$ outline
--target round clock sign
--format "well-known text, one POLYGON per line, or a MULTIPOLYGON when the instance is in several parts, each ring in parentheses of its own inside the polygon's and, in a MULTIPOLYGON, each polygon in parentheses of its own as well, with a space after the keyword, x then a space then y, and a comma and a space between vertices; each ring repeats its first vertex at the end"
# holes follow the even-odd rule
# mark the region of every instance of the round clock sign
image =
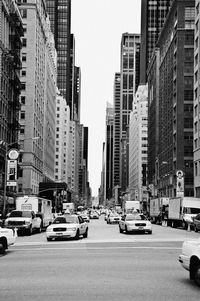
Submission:
POLYGON ((19 154, 18 150, 14 149, 10 149, 12 150, 9 150, 8 155, 11 160, 16 160, 18 158, 19 154))

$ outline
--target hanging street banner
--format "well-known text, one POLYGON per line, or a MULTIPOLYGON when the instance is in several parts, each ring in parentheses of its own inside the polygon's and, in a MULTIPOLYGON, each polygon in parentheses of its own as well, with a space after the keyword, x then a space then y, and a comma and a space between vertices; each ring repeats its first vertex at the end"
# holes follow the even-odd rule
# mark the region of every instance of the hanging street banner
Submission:
POLYGON ((176 181, 177 182, 176 189, 176 197, 184 197, 184 175, 182 170, 178 170, 176 173, 177 178, 176 181))
POLYGON ((7 163, 7 186, 16 186, 17 184, 17 160, 8 160, 7 163))

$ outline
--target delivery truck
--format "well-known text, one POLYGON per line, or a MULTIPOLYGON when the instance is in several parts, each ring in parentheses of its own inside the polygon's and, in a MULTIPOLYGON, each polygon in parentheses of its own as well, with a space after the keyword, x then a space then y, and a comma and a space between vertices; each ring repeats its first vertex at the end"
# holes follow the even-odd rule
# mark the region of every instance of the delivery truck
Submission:
POLYGON ((75 208, 74 203, 70 202, 69 203, 65 202, 63 202, 63 210, 64 212, 68 212, 72 214, 74 213, 75 208))
POLYGON ((123 212, 127 214, 129 214, 135 211, 140 212, 140 202, 138 201, 125 201, 123 204, 123 212))
POLYGON ((187 230, 188 226, 193 224, 193 217, 200 213, 200 198, 190 197, 178 197, 174 198, 170 198, 169 200, 168 215, 167 224, 168 226, 177 227, 182 227, 187 230))
POLYGON ((36 196, 30 195, 32 196, 21 196, 16 198, 16 210, 29 211, 29 210, 34 212, 36 216, 36 217, 40 217, 42 221, 42 228, 45 228, 49 226, 53 219, 52 206, 52 201, 48 199, 46 199, 36 196))
POLYGON ((166 210, 167 207, 168 209, 169 202, 169 198, 165 197, 161 197, 161 198, 150 199, 150 211, 149 213, 152 223, 161 224, 162 224, 163 219, 167 213, 166 210))

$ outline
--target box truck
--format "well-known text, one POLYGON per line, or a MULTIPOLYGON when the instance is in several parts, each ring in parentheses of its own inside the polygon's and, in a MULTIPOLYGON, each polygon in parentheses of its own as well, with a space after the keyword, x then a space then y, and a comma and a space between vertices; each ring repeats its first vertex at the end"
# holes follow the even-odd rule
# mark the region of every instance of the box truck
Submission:
POLYGON ((161 197, 161 198, 150 199, 150 210, 149 214, 151 219, 153 223, 161 224, 164 217, 167 213, 166 212, 166 208, 168 208, 169 202, 169 198, 165 197, 161 197))
POLYGON ((168 226, 177 227, 181 226, 185 229, 187 229, 188 225, 192 225, 193 223, 193 217, 200 213, 200 198, 190 197, 177 197, 175 198, 170 198, 169 200, 168 217, 167 222, 168 226))
POLYGON ((125 201, 124 203, 124 207, 123 209, 124 213, 129 214, 135 211, 140 212, 140 202, 138 201, 125 201))
POLYGON ((42 228, 46 228, 51 223, 53 218, 52 207, 52 201, 48 199, 46 199, 36 196, 23 196, 21 197, 17 197, 16 200, 16 210, 29 210, 34 211, 34 212, 38 218, 39 216, 42 220, 42 228))

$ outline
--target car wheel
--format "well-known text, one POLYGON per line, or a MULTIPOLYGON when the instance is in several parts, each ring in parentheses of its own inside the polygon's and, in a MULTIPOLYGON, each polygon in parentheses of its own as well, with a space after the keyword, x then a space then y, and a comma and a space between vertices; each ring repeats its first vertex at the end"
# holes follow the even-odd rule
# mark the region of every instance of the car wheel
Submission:
POLYGON ((7 250, 7 242, 5 238, 4 240, 0 241, 0 254, 5 254, 6 248, 7 250))
POLYGON ((47 237, 47 241, 52 241, 52 238, 47 237))
POLYGON ((149 229, 148 234, 152 234, 152 230, 150 230, 149 229))
POLYGON ((119 232, 122 233, 123 233, 123 231, 119 225, 119 232))
POLYGON ((128 235, 129 232, 127 228, 127 226, 125 226, 125 231, 128 235))
POLYGON ((84 238, 87 238, 88 236, 88 227, 83 235, 84 238))
POLYGON ((195 272, 194 278, 195 282, 199 287, 200 285, 200 264, 199 264, 196 269, 195 272))
POLYGON ((79 230, 79 228, 76 233, 75 239, 78 240, 79 240, 79 234, 80 236, 79 230))
POLYGON ((30 226, 30 228, 28 230, 28 234, 29 236, 32 235, 33 230, 32 232, 32 226, 30 226))
POLYGON ((187 230, 187 224, 184 220, 182 223, 182 228, 186 230, 187 230))
POLYGON ((195 224, 194 226, 194 231, 197 232, 198 232, 197 226, 195 224))

